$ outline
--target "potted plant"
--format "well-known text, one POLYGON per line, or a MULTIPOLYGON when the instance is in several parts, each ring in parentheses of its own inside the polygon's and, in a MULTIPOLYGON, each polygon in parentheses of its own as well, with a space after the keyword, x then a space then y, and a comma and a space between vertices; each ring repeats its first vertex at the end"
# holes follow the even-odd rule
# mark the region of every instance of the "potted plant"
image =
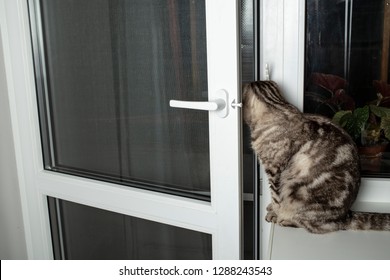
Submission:
POLYGON ((352 110, 343 110, 336 112, 333 117, 332 121, 345 129, 357 144, 360 154, 367 157, 378 157, 385 151, 390 139, 390 108, 379 106, 383 97, 379 92, 377 101, 372 104, 365 105, 364 107, 359 107, 352 110))

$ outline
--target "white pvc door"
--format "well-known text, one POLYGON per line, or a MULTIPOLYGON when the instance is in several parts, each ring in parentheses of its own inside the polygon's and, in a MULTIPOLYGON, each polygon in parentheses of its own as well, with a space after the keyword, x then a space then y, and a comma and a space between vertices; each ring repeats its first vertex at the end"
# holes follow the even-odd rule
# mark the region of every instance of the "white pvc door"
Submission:
MULTIPOLYGON (((74 242, 75 248, 81 248, 83 242, 71 238, 81 235, 76 230, 86 224, 95 225, 87 215, 84 222, 77 206, 87 211, 105 211, 122 216, 117 221, 126 220, 122 229, 132 233, 123 237, 124 243, 131 238, 142 238, 162 228, 169 228, 162 231, 172 243, 161 245, 162 251, 185 249, 186 242, 176 243, 175 239, 198 239, 202 242, 189 246, 194 252, 207 251, 198 258, 239 259, 241 255, 241 156, 240 139, 241 114, 239 106, 234 106, 240 99, 239 95, 237 1, 231 0, 177 1, 173 0, 133 1, 84 0, 78 1, 15 1, 1 0, 1 23, 18 166, 29 258, 52 258, 53 247, 49 216, 48 197, 55 199, 60 219, 60 247, 66 251, 67 244, 74 242), (67 229, 67 220, 74 224, 67 229), (75 216, 81 220, 75 225, 75 216), (203 103, 186 103, 198 100, 203 103)), ((82 254, 68 253, 61 257, 82 256, 82 254)), ((143 258, 142 254, 131 254, 133 258, 143 258)), ((129 255, 110 256, 124 258, 129 255)), ((186 254, 177 254, 185 259, 186 254)))

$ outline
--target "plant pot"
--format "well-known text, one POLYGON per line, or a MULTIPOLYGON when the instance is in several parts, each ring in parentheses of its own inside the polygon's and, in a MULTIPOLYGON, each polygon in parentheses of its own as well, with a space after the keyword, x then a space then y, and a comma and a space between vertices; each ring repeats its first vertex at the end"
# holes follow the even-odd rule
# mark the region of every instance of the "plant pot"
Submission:
POLYGON ((359 154, 363 157, 368 158, 374 158, 379 157, 383 154, 386 149, 388 145, 388 143, 383 143, 379 144, 370 146, 362 146, 358 147, 359 154))

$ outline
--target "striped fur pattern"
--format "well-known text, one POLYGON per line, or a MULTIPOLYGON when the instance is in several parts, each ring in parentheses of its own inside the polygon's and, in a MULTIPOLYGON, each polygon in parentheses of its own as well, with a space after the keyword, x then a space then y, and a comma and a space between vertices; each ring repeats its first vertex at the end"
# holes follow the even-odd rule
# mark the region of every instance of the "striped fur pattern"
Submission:
POLYGON ((360 184, 359 160, 356 145, 347 133, 325 117, 300 113, 298 109, 287 102, 282 96, 276 83, 271 81, 262 81, 245 85, 243 91, 243 113, 245 121, 251 129, 251 135, 252 147, 259 157, 268 176, 272 198, 272 202, 267 208, 266 220, 284 226, 304 228, 313 233, 325 233, 340 230, 390 230, 390 214, 368 213, 360 213, 349 210, 357 196, 360 184))

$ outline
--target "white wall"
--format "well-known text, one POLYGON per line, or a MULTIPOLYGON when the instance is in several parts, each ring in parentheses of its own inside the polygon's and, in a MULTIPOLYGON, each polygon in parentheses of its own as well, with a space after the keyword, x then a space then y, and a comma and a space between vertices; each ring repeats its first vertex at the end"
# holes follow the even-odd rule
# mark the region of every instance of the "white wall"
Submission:
POLYGON ((23 223, 21 205, 17 175, 13 140, 9 105, 5 72, 3 49, 2 41, 0 35, 0 259, 27 259, 27 252, 25 240, 23 223))

